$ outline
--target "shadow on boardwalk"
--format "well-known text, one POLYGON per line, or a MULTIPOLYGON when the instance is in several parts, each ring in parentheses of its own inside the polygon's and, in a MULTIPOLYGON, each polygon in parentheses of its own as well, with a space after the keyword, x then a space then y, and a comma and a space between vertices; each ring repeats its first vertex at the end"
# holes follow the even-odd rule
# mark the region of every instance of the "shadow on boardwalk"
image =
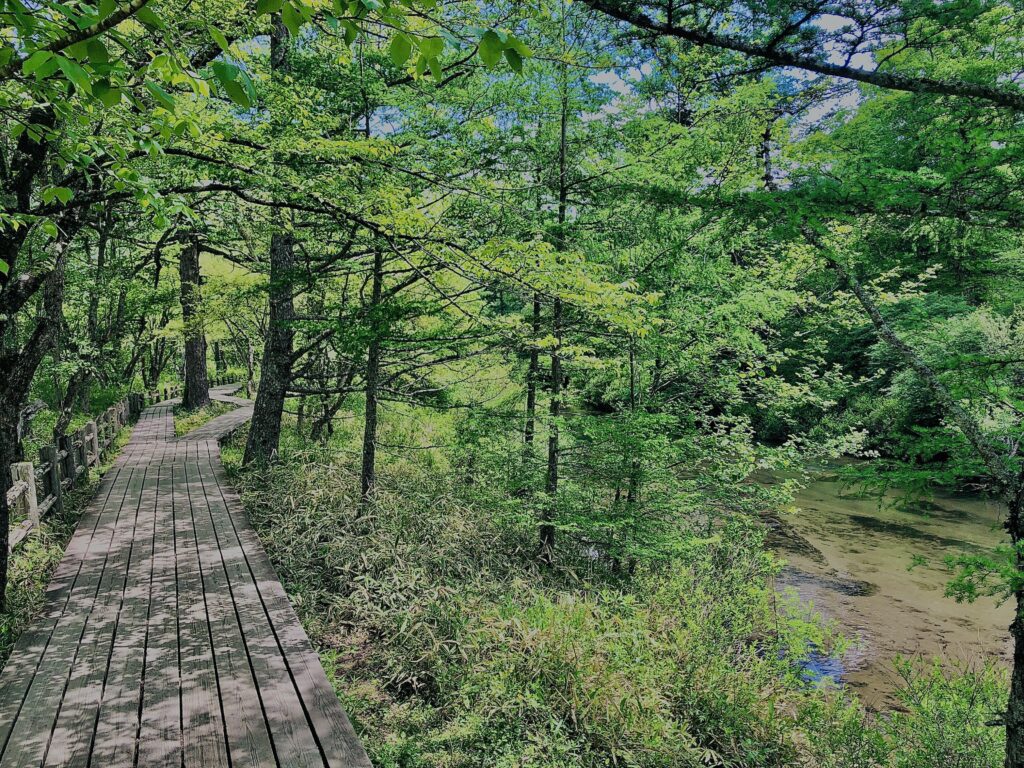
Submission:
POLYGON ((0 766, 193 766, 203 768, 222 766, 321 766, 362 768, 369 762, 225 474, 216 438, 244 423, 251 414, 251 402, 228 396, 229 388, 219 388, 214 397, 240 406, 176 441, 170 401, 145 410, 118 462, 103 479, 95 499, 85 512, 48 589, 43 612, 22 635, 0 678, 0 766))

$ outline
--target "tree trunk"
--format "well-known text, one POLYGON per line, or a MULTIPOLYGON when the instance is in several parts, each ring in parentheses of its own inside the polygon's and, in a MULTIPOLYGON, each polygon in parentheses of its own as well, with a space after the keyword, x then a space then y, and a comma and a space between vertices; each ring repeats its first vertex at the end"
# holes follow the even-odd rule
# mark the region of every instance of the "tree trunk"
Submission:
MULTIPOLYGON (((553 302, 552 319, 552 332, 556 341, 550 357, 550 402, 549 411, 551 419, 548 436, 547 468, 545 488, 548 499, 540 525, 540 559, 543 564, 552 565, 554 556, 555 534, 554 520, 557 514, 558 501, 560 436, 558 422, 561 411, 562 383, 563 378, 561 352, 563 317, 562 298, 556 297, 553 302)), ((559 163, 558 190, 557 226, 554 240, 558 249, 563 252, 567 246, 565 228, 567 217, 568 183, 567 140, 569 99, 566 68, 562 67, 560 126, 558 159, 559 163)))
POLYGON ((251 398, 255 389, 254 370, 254 348, 251 340, 247 340, 246 371, 245 394, 246 398, 251 398))
MULTIPOLYGON (((1024 768, 1024 590, 1018 590, 1015 594, 1015 617, 1010 627, 1014 647, 1010 689, 1005 718, 1006 744, 1005 768, 1024 768)), ((1020 562, 1017 570, 1021 569, 1020 562)))
MULTIPOLYGON (((276 460, 279 448, 283 410, 292 375, 295 314, 292 283, 295 263, 294 240, 289 232, 279 231, 272 234, 270 247, 269 315, 261 367, 261 376, 254 407, 252 420, 242 464, 266 464, 276 460)), ((275 14, 271 32, 270 48, 271 78, 277 79, 289 69, 288 56, 288 32, 279 14, 275 14)), ((274 156, 275 165, 284 161, 282 157, 274 156)), ((280 122, 285 116, 276 116, 280 122)))
POLYGON ((261 376, 254 407, 243 463, 266 464, 276 460, 279 448, 282 418, 287 391, 291 381, 294 330, 292 326, 295 316, 291 280, 294 264, 294 241, 287 233, 274 233, 271 238, 270 257, 269 317, 261 368, 261 376))
POLYGON ((201 300, 201 280, 198 242, 193 239, 185 247, 179 256, 180 276, 180 294, 184 331, 184 390, 182 402, 185 409, 193 410, 210 405, 209 384, 207 370, 207 345, 200 306, 201 300))
POLYGON ((218 376, 224 374, 227 370, 227 362, 225 353, 220 341, 213 342, 215 367, 218 376))
POLYGON ((65 285, 65 270, 68 244, 80 226, 80 218, 72 217, 64 219, 64 239, 54 244, 54 266, 42 283, 42 309, 28 340, 20 350, 0 349, 0 530, 0 610, 4 609, 6 597, 10 512, 6 494, 13 484, 9 466, 19 455, 17 419, 39 365, 59 332, 65 285))
POLYGON ((553 306, 553 316, 552 321, 556 344, 551 354, 550 381, 551 395, 549 411, 551 419, 548 436, 547 469, 545 488, 548 498, 540 529, 540 561, 548 566, 553 563, 555 539, 555 528, 553 522, 556 516, 559 479, 559 460, 560 438, 558 421, 561 411, 562 374, 560 348, 563 310, 561 299, 555 298, 553 306))
POLYGON ((539 351, 536 346, 537 338, 539 334, 541 305, 538 294, 535 292, 533 297, 531 322, 532 338, 527 377, 526 419, 524 430, 524 442, 529 451, 534 441, 536 417, 537 387, 537 381, 539 377, 539 351))
POLYGON ((378 420, 378 385, 381 357, 381 332, 379 310, 382 292, 383 270, 383 252, 378 248, 374 255, 370 316, 372 333, 368 348, 367 361, 365 376, 365 418, 362 452, 361 483, 361 499, 364 506, 373 499, 376 487, 375 457, 378 420))

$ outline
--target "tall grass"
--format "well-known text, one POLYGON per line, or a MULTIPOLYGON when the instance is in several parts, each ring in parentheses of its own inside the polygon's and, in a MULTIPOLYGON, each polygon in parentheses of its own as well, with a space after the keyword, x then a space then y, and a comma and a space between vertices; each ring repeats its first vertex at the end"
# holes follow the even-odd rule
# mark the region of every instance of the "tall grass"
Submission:
MULTIPOLYGON (((841 641, 796 606, 777 600, 770 583, 779 564, 763 549, 760 529, 741 516, 722 521, 712 535, 690 536, 683 554, 668 567, 641 568, 630 582, 603 578, 587 565, 585 552, 554 571, 538 569, 533 558, 535 531, 514 500, 472 485, 438 453, 410 452, 383 462, 378 503, 359 513, 357 459, 344 433, 328 446, 309 446, 288 427, 280 463, 267 471, 234 473, 248 511, 376 765, 386 768, 498 766, 684 768, 688 766, 907 766, 944 765, 951 754, 971 755, 964 768, 999 765, 999 730, 985 725, 1006 684, 999 670, 951 677, 907 663, 906 712, 873 718, 844 696, 806 684, 800 672, 805 648, 839 647, 841 641)), ((237 467, 240 445, 225 449, 229 466, 237 467)))

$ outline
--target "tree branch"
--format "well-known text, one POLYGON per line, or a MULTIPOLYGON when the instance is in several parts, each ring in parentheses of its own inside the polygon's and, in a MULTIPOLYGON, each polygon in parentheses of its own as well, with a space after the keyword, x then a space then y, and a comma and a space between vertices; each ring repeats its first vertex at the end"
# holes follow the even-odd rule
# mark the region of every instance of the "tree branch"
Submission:
POLYGON ((1018 89, 994 86, 960 80, 941 80, 928 77, 866 69, 840 64, 834 64, 813 56, 780 49, 770 44, 760 44, 729 34, 678 26, 653 19, 628 0, 582 0, 586 5, 611 17, 649 31, 686 40, 696 45, 724 49, 763 59, 777 66, 787 66, 821 74, 866 83, 887 89, 918 93, 928 93, 983 100, 1002 107, 1024 112, 1024 92, 1018 89))

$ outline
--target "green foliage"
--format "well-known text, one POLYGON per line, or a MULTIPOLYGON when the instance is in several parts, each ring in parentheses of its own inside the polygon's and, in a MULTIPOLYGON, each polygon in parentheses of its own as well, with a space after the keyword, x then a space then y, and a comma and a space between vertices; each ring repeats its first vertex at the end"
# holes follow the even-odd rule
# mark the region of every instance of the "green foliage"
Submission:
POLYGON ((1007 676, 1004 669, 987 664, 974 669, 960 667, 949 669, 918 659, 898 659, 895 666, 901 682, 896 694, 901 708, 872 719, 857 708, 838 700, 825 700, 808 707, 804 713, 813 764, 826 768, 866 768, 870 766, 891 766, 895 768, 931 768, 937 764, 964 768, 995 768, 1003 764, 1003 735, 991 722, 1004 705, 1007 676))
POLYGON ((227 403, 214 401, 205 407, 189 411, 179 406, 174 409, 174 434, 179 437, 197 429, 218 416, 231 412, 237 406, 227 403))

